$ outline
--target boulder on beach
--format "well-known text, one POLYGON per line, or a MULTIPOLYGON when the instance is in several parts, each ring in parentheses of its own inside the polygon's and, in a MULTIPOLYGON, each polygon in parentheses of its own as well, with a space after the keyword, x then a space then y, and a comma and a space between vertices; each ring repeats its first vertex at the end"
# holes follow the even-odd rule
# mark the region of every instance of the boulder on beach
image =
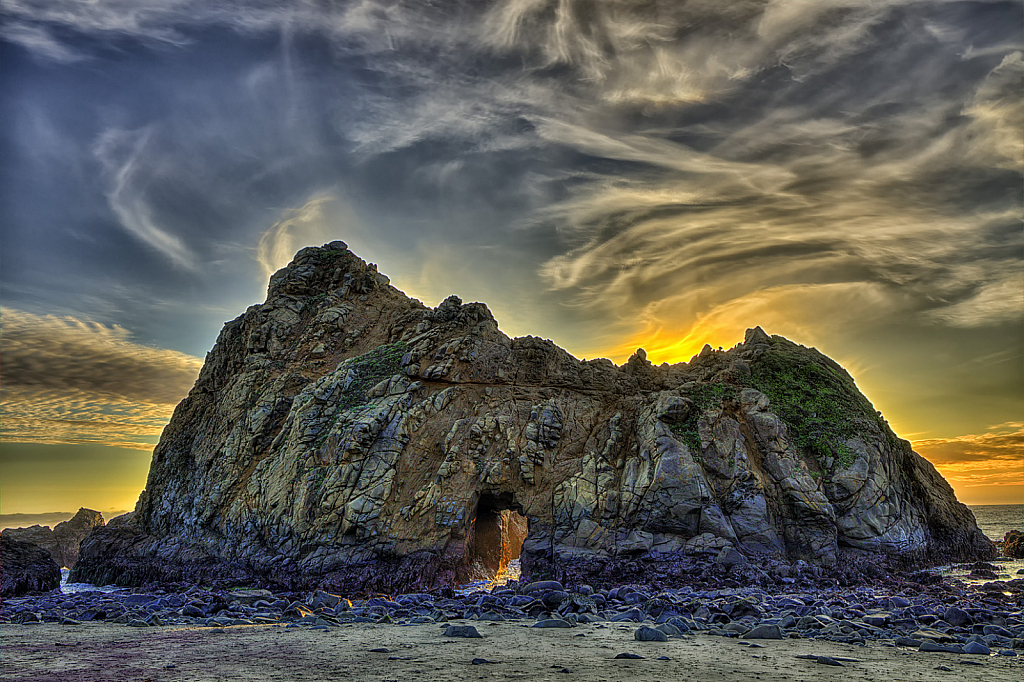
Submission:
POLYGON ((31 593, 50 591, 59 587, 61 578, 60 568, 47 551, 31 543, 14 539, 5 534, 0 536, 0 597, 16 597, 31 593))
POLYGON ((450 297, 433 309, 409 298, 340 242, 302 249, 291 263, 271 277, 267 299, 225 325, 190 394, 180 403, 154 452, 148 482, 132 516, 112 527, 97 529, 86 539, 72 578, 98 584, 190 581, 248 582, 294 589, 393 593, 454 585, 478 576, 481 566, 498 575, 518 557, 524 580, 560 579, 567 584, 671 580, 699 560, 730 576, 756 573, 771 562, 803 562, 810 567, 872 565, 889 556, 906 563, 968 561, 994 557, 994 547, 936 469, 896 436, 843 368, 817 351, 754 328, 731 350, 704 349, 687 363, 654 366, 641 348, 620 367, 605 359, 579 360, 546 339, 503 335, 487 306, 450 297))
POLYGON ((1024 559, 1024 532, 1016 530, 1011 530, 1005 534, 1003 542, 1003 555, 1009 557, 1016 559, 1024 559))

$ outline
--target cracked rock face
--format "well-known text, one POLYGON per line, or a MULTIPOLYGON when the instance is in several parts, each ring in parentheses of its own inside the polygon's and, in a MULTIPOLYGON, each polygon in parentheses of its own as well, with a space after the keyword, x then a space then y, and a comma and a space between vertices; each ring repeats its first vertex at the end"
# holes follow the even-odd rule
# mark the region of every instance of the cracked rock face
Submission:
POLYGON ((46 550, 29 542, 12 538, 6 533, 0 536, 0 597, 18 597, 26 594, 51 591, 59 587, 61 576, 60 569, 46 550))
POLYGON ((491 510, 515 509, 529 521, 521 556, 524 577, 603 582, 626 565, 648 577, 669 577, 687 557, 709 556, 728 569, 752 558, 833 564, 843 557, 882 554, 923 561, 965 560, 993 555, 993 548, 940 474, 893 433, 839 366, 818 352, 754 329, 731 351, 704 350, 688 364, 651 366, 641 350, 620 368, 607 360, 580 361, 545 339, 502 335, 487 306, 450 297, 433 310, 407 297, 338 241, 319 248, 306 248, 271 278, 267 300, 225 325, 190 395, 178 406, 154 454, 147 485, 132 515, 95 532, 85 542, 73 578, 95 583, 200 580, 248 581, 292 587, 395 592, 450 585, 469 577, 475 517, 483 499, 491 510))

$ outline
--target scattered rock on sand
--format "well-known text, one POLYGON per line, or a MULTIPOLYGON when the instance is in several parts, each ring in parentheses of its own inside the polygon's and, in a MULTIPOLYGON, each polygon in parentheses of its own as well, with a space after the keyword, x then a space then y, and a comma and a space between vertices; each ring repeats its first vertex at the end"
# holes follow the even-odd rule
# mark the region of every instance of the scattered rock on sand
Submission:
POLYGON ((965 651, 960 647, 949 646, 935 643, 929 640, 925 640, 917 650, 921 652, 956 653, 959 654, 965 651))
POLYGON ((659 630, 647 626, 643 626, 634 632, 634 639, 638 641, 643 641, 666 642, 668 639, 666 634, 659 630))
POLYGON ((551 619, 546 619, 535 622, 532 627, 537 628, 567 628, 572 627, 570 623, 561 619, 553 618, 551 619))
POLYGON ((743 636, 748 639, 783 639, 783 634, 781 628, 777 625, 757 625, 743 636))
POLYGON ((449 637, 474 638, 482 638, 482 636, 473 625, 452 625, 446 627, 444 631, 444 636, 449 637))

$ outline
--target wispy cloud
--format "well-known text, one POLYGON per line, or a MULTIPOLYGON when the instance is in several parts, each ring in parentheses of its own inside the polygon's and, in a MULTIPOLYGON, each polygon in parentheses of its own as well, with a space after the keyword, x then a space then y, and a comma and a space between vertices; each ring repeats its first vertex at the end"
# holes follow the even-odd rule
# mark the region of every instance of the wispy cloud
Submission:
POLYGON ((324 216, 325 206, 335 201, 330 197, 317 197, 310 200, 300 208, 288 211, 284 217, 268 229, 260 238, 257 248, 257 259, 266 277, 288 264, 298 249, 306 245, 323 242, 329 235, 329 229, 324 216))
POLYGON ((0 361, 3 367, 3 423, 0 439, 10 442, 65 443, 98 443, 138 449, 151 449, 176 404, 189 392, 201 366, 201 360, 178 352, 134 344, 126 330, 69 317, 42 316, 4 307, 0 313, 0 361))
POLYGON ((120 327, 103 325, 70 317, 41 316, 5 307, 2 311, 2 356, 4 385, 10 388, 19 387, 54 391, 73 390, 157 404, 176 404, 191 387, 202 363, 200 359, 174 351, 147 347, 132 342, 128 331, 120 327))
POLYGON ((111 187, 107 195, 113 212, 122 228, 134 237, 160 252, 176 266, 193 271, 199 268, 195 255, 177 235, 159 225, 144 193, 138 185, 143 172, 144 154, 150 135, 150 130, 128 131, 113 129, 106 131, 95 147, 95 154, 109 174, 111 187))
POLYGON ((932 311, 928 315, 957 327, 977 327, 1015 321, 1020 319, 1024 310, 1024 273, 1015 273, 996 281, 982 285, 967 299, 952 305, 932 311))
POLYGON ((78 61, 84 56, 56 38, 51 33, 46 26, 21 23, 12 23, 0 29, 0 34, 7 40, 23 46, 33 53, 41 56, 47 60, 60 63, 68 63, 78 61))
POLYGON ((978 139, 972 140, 974 147, 990 159, 994 158, 1003 160, 998 165, 1019 170, 1024 168, 1024 108, 1021 104, 1021 93, 1024 89, 1024 63, 1021 52, 1015 51, 1005 56, 997 67, 991 71, 978 88, 973 100, 964 111, 975 120, 974 130, 978 139))

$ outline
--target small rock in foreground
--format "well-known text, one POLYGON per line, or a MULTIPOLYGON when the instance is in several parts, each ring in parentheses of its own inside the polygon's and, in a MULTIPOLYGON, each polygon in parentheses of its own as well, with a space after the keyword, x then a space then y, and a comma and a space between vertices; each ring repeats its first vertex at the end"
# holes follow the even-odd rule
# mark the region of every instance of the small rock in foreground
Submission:
POLYGON ((570 623, 561 619, 554 618, 552 619, 546 619, 535 622, 532 627, 537 628, 567 628, 572 627, 570 623))
POLYGON ((644 626, 634 631, 634 639, 638 641, 667 642, 667 635, 663 632, 659 630, 645 626, 644 626))
POLYGON ((473 625, 452 625, 445 628, 443 635, 446 637, 477 638, 482 638, 482 636, 473 625))
POLYGON ((758 625, 743 636, 748 639, 783 639, 783 634, 781 628, 777 625, 758 625))

